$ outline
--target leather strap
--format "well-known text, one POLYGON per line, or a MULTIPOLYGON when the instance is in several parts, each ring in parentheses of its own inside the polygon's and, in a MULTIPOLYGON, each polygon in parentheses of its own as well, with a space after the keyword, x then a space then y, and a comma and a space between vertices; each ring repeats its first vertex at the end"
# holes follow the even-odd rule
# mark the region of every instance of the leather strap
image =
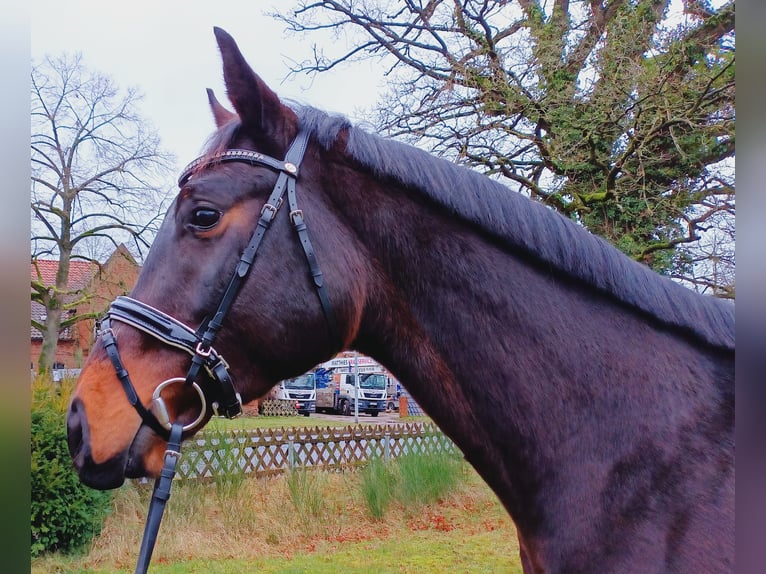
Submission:
POLYGON ((235 161, 249 163, 252 165, 262 165, 280 171, 285 171, 290 172, 294 170, 294 175, 296 175, 299 162, 292 162, 288 159, 281 161, 258 152, 247 150, 235 149, 226 151, 213 155, 200 157, 186 166, 179 177, 177 186, 182 187, 187 182, 196 171, 204 167, 215 164, 235 161))
POLYGON ((219 382, 218 394, 222 401, 214 411, 230 418, 239 415, 242 409, 240 397, 235 391, 226 362, 212 347, 213 341, 251 268, 262 239, 281 206, 286 188, 291 211, 290 218, 294 225, 308 262, 310 272, 332 335, 339 340, 339 331, 332 307, 323 284, 323 277, 308 235, 302 212, 297 209, 295 182, 300 164, 308 143, 308 133, 301 131, 291 145, 283 162, 256 152, 244 150, 232 150, 196 160, 187 166, 179 178, 179 186, 183 186, 198 170, 215 163, 230 161, 241 161, 268 166, 279 171, 277 183, 262 210, 255 229, 245 249, 216 311, 210 320, 205 321, 196 332, 176 319, 144 303, 129 297, 118 297, 112 304, 99 332, 104 346, 130 403, 140 415, 143 421, 168 442, 163 469, 155 484, 135 573, 143 574, 147 572, 180 454, 183 425, 177 422, 172 424, 169 432, 141 402, 120 357, 115 336, 109 326, 109 318, 126 323, 192 355, 192 363, 184 383, 193 383, 203 367, 213 380, 219 382))
POLYGON ((175 477, 177 464, 180 454, 182 430, 182 425, 174 422, 169 433, 168 444, 165 452, 164 465, 160 475, 155 482, 140 549, 139 556, 134 574, 145 574, 148 570, 149 565, 159 530, 166 503, 170 497, 173 478, 175 477))
POLYGON ((174 318, 138 300, 125 296, 120 296, 111 304, 108 314, 111 319, 125 323, 150 335, 173 347, 183 350, 192 356, 192 366, 187 376, 187 383, 191 384, 197 377, 203 366, 210 378, 218 383, 214 390, 214 400, 210 401, 215 414, 229 418, 235 418, 241 411, 241 401, 235 389, 226 361, 211 346, 204 350, 200 348, 200 338, 192 329, 174 318))
POLYGON ((335 314, 324 286, 323 275, 309 237, 302 210, 298 209, 296 196, 295 181, 291 179, 288 183, 287 195, 290 211, 290 219, 294 226, 309 267, 309 271, 318 296, 327 323, 330 329, 331 335, 337 341, 341 340, 340 332, 335 314))
POLYGON ((151 411, 147 410, 142 404, 126 370, 121 360, 117 346, 117 342, 113 332, 109 325, 108 318, 101 322, 104 328, 99 328, 99 333, 102 339, 102 343, 107 354, 111 361, 117 376, 121 383, 127 398, 129 402, 137 412, 145 424, 146 424, 160 436, 166 440, 170 439, 168 429, 164 428, 151 411))
MULTIPOLYGON (((255 229, 240 259, 218 307, 211 319, 202 325, 198 331, 199 343, 196 348, 196 354, 186 378, 186 383, 190 384, 196 377, 203 363, 201 355, 210 352, 214 339, 251 269, 262 240, 275 217, 283 201, 283 196, 286 188, 294 187, 298 171, 297 167, 301 162, 308 143, 308 133, 303 131, 298 134, 288 150, 284 161, 281 165, 277 181, 271 194, 262 209, 255 229)), ((233 395, 229 393, 228 399, 223 406, 224 417, 228 412, 239 410, 235 415, 241 413, 241 405, 231 400, 233 395)), ((225 374, 228 378, 228 369, 225 374)))

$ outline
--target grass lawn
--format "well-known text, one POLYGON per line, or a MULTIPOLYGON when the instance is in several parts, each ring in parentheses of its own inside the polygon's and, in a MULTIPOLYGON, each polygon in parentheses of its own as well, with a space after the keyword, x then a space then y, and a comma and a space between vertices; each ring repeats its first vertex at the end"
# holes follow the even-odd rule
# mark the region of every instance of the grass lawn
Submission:
MULTIPOLYGON (((499 530, 477 533, 457 529, 450 532, 415 532, 400 540, 389 538, 346 543, 328 542, 313 543, 311 552, 304 549, 294 553, 287 550, 285 556, 175 560, 163 558, 153 561, 149 571, 159 574, 332 574, 432 574, 456 573, 467 574, 522 573, 515 540, 508 540, 508 530, 499 530), (510 549, 510 554, 505 554, 504 549, 510 549)), ((49 570, 44 572, 76 572, 98 574, 133 572, 134 565, 118 569, 114 567, 100 568, 77 567, 73 569, 49 570)))
MULTIPOLYGON (((224 573, 231 572, 275 574, 334 574, 341 572, 348 574, 385 574, 458 573, 472 574, 501 573, 522 573, 516 556, 505 556, 497 550, 508 546, 507 532, 467 533, 460 530, 451 533, 417 532, 400 541, 392 539, 340 544, 323 544, 315 552, 298 554, 289 558, 274 558, 228 564, 219 569, 209 562, 200 568, 199 572, 224 573), (237 570, 227 569, 233 565, 237 570)), ((195 564, 186 564, 190 569, 170 567, 166 570, 158 568, 157 572, 177 573, 194 571, 195 564)))
MULTIPOLYGON (((165 514, 150 568, 151 573, 312 573, 377 574, 388 573, 437 574, 452 573, 521 573, 515 529, 501 504, 470 466, 458 458, 452 465, 458 480, 443 493, 416 501, 403 485, 413 473, 401 471, 398 461, 389 470, 399 478, 376 486, 374 474, 363 469, 338 472, 300 471, 274 478, 197 480, 177 481, 165 514), (374 519, 369 507, 369 490, 390 489, 382 516, 374 519)), ((133 572, 152 488, 131 481, 116 492, 112 510, 100 535, 78 557, 53 553, 33 560, 33 574, 133 572)), ((304 424, 305 417, 290 417, 304 424)))

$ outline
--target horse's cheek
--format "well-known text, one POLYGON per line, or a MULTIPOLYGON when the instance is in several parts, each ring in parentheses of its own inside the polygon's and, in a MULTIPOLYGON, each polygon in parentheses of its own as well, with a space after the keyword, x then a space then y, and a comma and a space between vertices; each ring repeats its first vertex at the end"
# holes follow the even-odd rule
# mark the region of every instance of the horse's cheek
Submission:
POLYGON ((119 455, 128 449, 141 423, 140 418, 127 401, 111 365, 104 362, 88 363, 82 372, 73 396, 81 401, 85 411, 85 419, 88 426, 90 451, 94 463, 101 464, 119 455))

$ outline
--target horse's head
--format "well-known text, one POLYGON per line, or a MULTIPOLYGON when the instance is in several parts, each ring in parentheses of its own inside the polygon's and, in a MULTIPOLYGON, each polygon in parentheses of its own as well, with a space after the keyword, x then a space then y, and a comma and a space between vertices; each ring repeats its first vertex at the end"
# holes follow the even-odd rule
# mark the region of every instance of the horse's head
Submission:
MULTIPOLYGON (((234 396, 230 382, 245 402, 263 395, 280 379, 299 374, 333 355, 353 339, 365 294, 365 263, 353 235, 344 226, 326 190, 341 184, 328 175, 324 154, 332 153, 307 140, 294 111, 285 105, 248 66, 230 35, 216 28, 228 94, 236 113, 226 110, 209 91, 209 99, 218 129, 206 154, 181 176, 179 193, 167 213, 130 298, 121 298, 110 307, 108 326, 99 337, 83 369, 73 396, 67 421, 70 451, 82 481, 96 488, 118 487, 126 477, 156 476, 162 465, 168 421, 187 425, 186 435, 194 433, 209 419, 214 408, 234 396), (187 375, 194 358, 199 364, 199 374, 187 375), (300 228, 308 220, 310 240, 300 228), (130 403, 133 385, 137 405, 130 403)), ((222 406, 232 414, 239 406, 228 403, 222 406)))

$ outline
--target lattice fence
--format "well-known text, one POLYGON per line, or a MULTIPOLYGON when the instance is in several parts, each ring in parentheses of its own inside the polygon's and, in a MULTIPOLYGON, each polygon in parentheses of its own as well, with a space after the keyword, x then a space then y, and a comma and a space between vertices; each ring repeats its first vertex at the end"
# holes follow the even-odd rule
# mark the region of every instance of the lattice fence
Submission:
POLYGON ((331 470, 364 464, 372 455, 387 459, 410 453, 454 452, 457 447, 432 423, 419 422, 395 425, 371 425, 343 427, 271 429, 258 429, 246 431, 206 431, 185 444, 179 464, 178 476, 182 478, 208 478, 224 473, 240 473, 256 477, 280 474, 296 466, 315 467, 331 470))

